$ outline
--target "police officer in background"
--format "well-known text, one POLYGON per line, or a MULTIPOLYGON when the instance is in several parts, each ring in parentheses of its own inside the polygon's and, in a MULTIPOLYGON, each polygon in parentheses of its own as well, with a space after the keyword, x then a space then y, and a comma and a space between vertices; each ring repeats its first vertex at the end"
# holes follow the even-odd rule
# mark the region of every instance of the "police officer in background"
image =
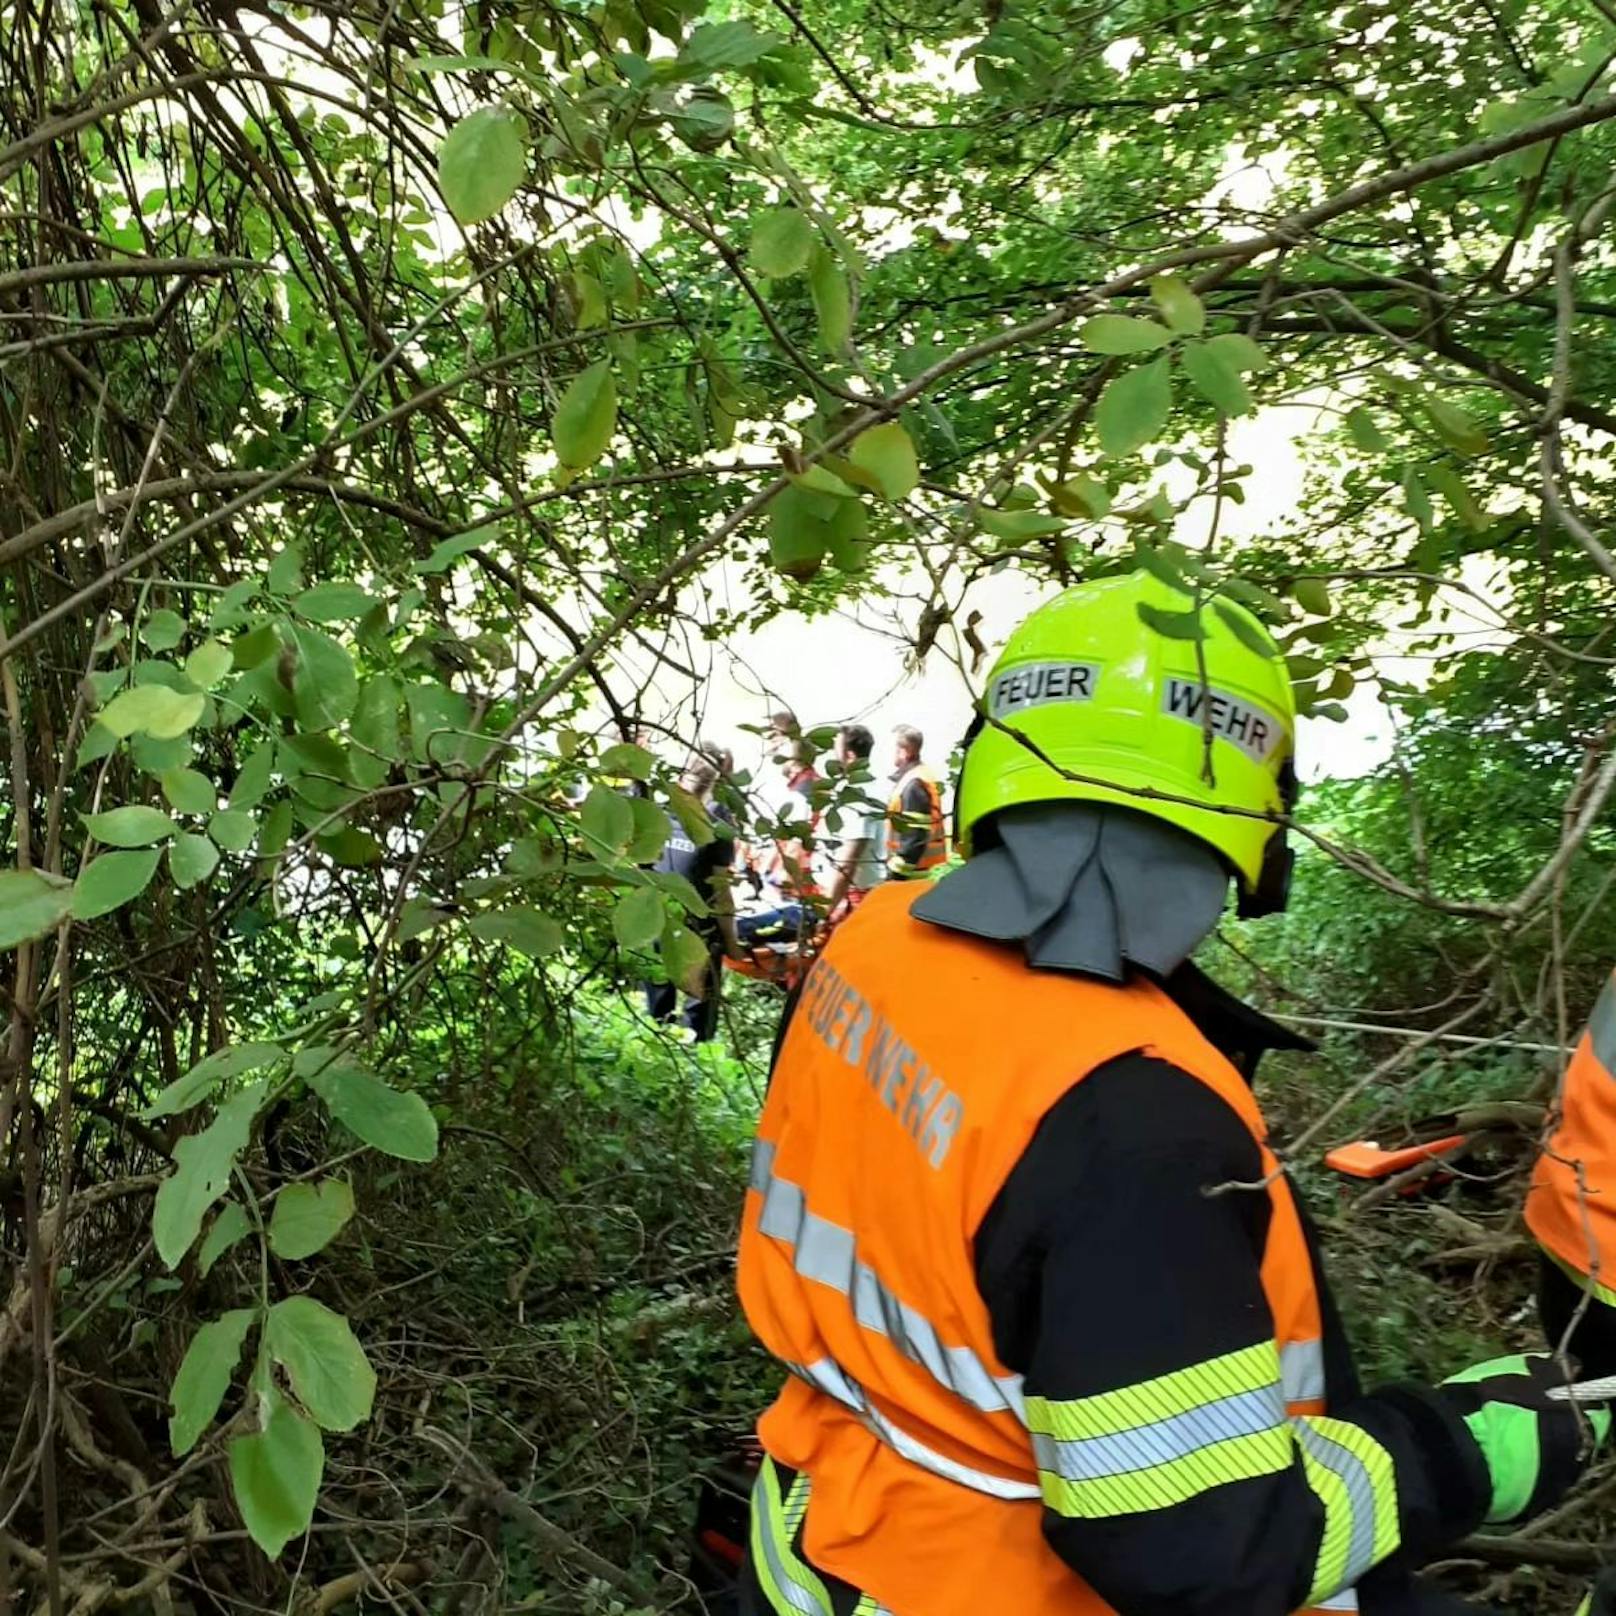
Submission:
POLYGON ((1481 1523, 1513 1521, 1553 1503, 1577 1478, 1607 1422, 1549 1398, 1549 1360, 1498 1359, 1440 1386, 1359 1387, 1299 1199, 1272 1153, 1250 1081, 1261 1052, 1300 1041, 1224 992, 1187 962, 1220 920, 1232 881, 1248 917, 1284 907, 1290 866, 1280 823, 1294 799, 1294 703, 1284 662, 1257 619, 1228 600, 1200 613, 1198 641, 1160 637, 1141 622, 1140 607, 1183 615, 1195 603, 1144 573, 1077 586, 1036 611, 1011 638, 990 678, 957 787, 960 867, 937 881, 883 885, 833 935, 789 1011, 753 1156, 741 1241, 739 1291, 751 1326, 788 1375, 758 1431, 766 1456, 756 1484, 741 1603, 748 1616, 1280 1616, 1299 1611, 1438 1616, 1470 1608, 1413 1580, 1411 1571, 1481 1523))
MULTIPOLYGON (((707 945, 708 960, 700 979, 682 984, 647 982, 645 988, 647 1010, 654 1020, 668 1025, 680 1019, 698 1042, 710 1040, 716 1033, 720 1001, 721 961, 724 954, 739 955, 729 874, 734 861, 734 835, 717 835, 698 847, 677 817, 669 813, 669 837, 653 868, 678 875, 689 881, 710 911, 708 917, 688 916, 689 930, 707 945), (679 1017, 680 987, 686 991, 686 1008, 679 1017)), ((721 749, 699 741, 680 775, 680 786, 703 805, 711 818, 730 826, 728 812, 714 802, 714 788, 720 776, 720 760, 728 755, 721 749)))

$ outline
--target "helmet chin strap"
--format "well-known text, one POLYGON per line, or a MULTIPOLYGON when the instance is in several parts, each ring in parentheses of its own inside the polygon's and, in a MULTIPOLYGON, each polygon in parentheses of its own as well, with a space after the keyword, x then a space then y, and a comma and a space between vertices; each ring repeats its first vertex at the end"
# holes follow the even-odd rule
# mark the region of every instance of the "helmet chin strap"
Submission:
POLYGON ((1133 966, 1164 977, 1184 961, 1217 925, 1227 900, 1230 874, 1218 854, 1194 837, 1148 815, 1117 806, 1077 802, 1047 802, 1006 809, 993 816, 972 857, 919 898, 911 912, 927 922, 988 939, 1019 942, 1033 967, 1076 972, 1121 982, 1133 966))

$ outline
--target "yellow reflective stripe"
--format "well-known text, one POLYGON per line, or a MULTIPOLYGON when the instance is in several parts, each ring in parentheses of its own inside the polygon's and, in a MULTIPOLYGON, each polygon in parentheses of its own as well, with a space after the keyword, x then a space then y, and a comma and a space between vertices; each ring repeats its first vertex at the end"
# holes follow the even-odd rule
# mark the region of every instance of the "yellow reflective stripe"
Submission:
MULTIPOLYGON (((753 1490, 750 1534, 753 1565, 765 1594, 777 1616, 835 1616, 827 1590, 812 1570, 792 1553, 791 1544, 794 1529, 788 1531, 776 1473, 772 1462, 766 1459, 761 1466, 753 1490)), ((806 1508, 806 1486, 803 1487, 803 1504, 806 1508)))
POLYGON ((1589 1291, 1595 1300, 1606 1306, 1616 1307, 1616 1290, 1603 1285, 1587 1274, 1578 1270, 1576 1266, 1545 1248, 1545 1255, 1571 1279, 1579 1289, 1589 1291))
POLYGON ((1053 1401, 1039 1396, 1026 1397, 1026 1422, 1031 1431, 1063 1441, 1117 1435, 1245 1393, 1263 1390, 1281 1384, 1281 1364, 1277 1345, 1270 1340, 1133 1386, 1078 1399, 1053 1401))
POLYGON ((809 1498, 810 1484, 806 1471, 797 1475, 785 1499, 783 1509, 783 1520, 787 1535, 787 1545, 793 1539, 805 1516, 809 1498))
POLYGON ((1209 1445, 1173 1461, 1092 1480, 1072 1480, 1049 1471, 1039 1471, 1045 1505, 1063 1516, 1095 1519, 1156 1510, 1178 1504, 1220 1485, 1284 1471, 1294 1462, 1294 1443, 1288 1426, 1283 1426, 1209 1445))
POLYGON ((1307 1481, 1325 1508, 1325 1522, 1308 1603, 1316 1603, 1358 1582, 1365 1572, 1396 1549, 1400 1540, 1395 1469, 1391 1454, 1367 1432, 1353 1423, 1322 1416, 1307 1416, 1293 1422, 1307 1481))

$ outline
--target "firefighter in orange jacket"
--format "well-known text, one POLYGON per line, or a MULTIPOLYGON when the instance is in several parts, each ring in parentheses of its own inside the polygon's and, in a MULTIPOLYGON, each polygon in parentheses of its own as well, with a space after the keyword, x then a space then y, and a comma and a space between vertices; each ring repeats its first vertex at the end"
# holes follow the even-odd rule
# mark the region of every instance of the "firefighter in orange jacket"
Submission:
POLYGON ((1543 1251, 1539 1291, 1540 1316, 1551 1347, 1566 1340, 1584 1375, 1591 1379, 1616 1374, 1616 976, 1606 982, 1561 1078, 1551 1133, 1537 1161, 1525 1205, 1526 1222, 1543 1251))
POLYGON ((888 806, 887 866, 890 878, 903 879, 932 869, 946 862, 948 851, 941 788, 922 760, 923 732, 911 725, 899 725, 894 732, 894 760, 893 787, 888 806))
POLYGON ((831 940, 789 1011, 755 1148, 741 1241, 740 1294, 754 1331, 790 1374, 758 1429, 766 1456, 755 1489, 741 1609, 751 1616, 1279 1616, 1305 1609, 1427 1616, 1468 1608, 1414 1582, 1409 1570, 1484 1520, 1512 1520, 1554 1501, 1577 1476, 1592 1444, 1584 1420, 1547 1396, 1548 1360, 1498 1359, 1437 1388, 1358 1389, 1295 1192, 1273 1158, 1249 1080, 1260 1051, 1299 1042, 1195 972, 1187 957, 1218 922, 1233 877, 1248 915, 1283 906, 1290 865, 1279 820, 1292 803, 1294 708, 1284 664, 1255 619, 1227 600, 1200 613, 1198 641, 1157 636, 1139 610, 1186 614, 1195 604, 1144 573, 1069 589, 1022 624, 991 673, 958 784, 957 837, 966 862, 939 880, 881 887, 831 940))

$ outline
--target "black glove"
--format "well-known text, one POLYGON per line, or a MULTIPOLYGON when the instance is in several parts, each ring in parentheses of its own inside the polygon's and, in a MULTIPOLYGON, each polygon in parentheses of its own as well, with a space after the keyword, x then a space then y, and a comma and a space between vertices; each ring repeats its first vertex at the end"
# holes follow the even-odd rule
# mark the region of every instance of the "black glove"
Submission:
POLYGON ((1441 1393, 1461 1417, 1481 1451, 1492 1479, 1492 1498, 1485 1519, 1494 1525, 1521 1519, 1548 1509, 1570 1490, 1609 1431, 1612 1417, 1604 1408, 1579 1409, 1568 1401, 1550 1400, 1548 1389, 1566 1384, 1566 1372, 1547 1355, 1515 1356, 1494 1359, 1465 1371, 1442 1383, 1441 1393))

